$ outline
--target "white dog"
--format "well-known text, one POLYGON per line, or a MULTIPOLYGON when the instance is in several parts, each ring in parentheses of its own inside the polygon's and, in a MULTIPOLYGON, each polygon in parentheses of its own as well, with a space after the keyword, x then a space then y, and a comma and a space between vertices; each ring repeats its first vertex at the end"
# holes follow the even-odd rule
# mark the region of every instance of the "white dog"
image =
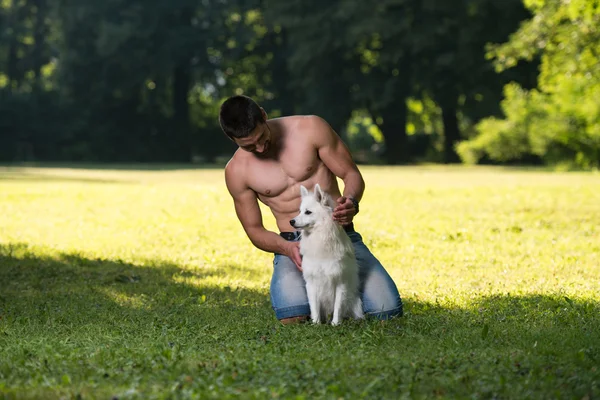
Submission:
POLYGON ((358 267, 351 241, 342 227, 333 220, 333 211, 335 204, 329 195, 323 192, 317 183, 312 194, 305 187, 301 185, 301 197, 300 214, 290 221, 291 226, 301 231, 300 250, 302 257, 302 266, 313 323, 321 323, 329 314, 333 314, 332 325, 338 325, 343 318, 351 316, 358 319, 364 317, 359 291, 358 267))

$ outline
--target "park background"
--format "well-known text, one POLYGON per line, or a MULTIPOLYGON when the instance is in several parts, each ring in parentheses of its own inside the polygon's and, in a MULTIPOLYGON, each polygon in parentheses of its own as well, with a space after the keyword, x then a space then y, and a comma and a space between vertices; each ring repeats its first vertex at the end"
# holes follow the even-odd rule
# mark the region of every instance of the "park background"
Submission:
MULTIPOLYGON (((600 62, 600 0, 328 0, 247 1, 239 0, 0 0, 0 399, 331 399, 468 399, 594 399, 600 397, 600 62), (403 299, 404 316, 387 321, 345 321, 340 327, 279 324, 268 299, 273 255, 254 249, 237 220, 223 177, 223 166, 236 149, 218 127, 217 112, 222 100, 239 92, 255 97, 271 116, 314 113, 326 119, 349 145, 367 184, 355 226, 394 280, 403 299)), ((272 214, 261 204, 266 228, 276 230, 272 214)))
POLYGON ((561 168, 597 169, 600 161, 600 39, 598 0, 464 0, 453 2, 434 0, 385 0, 374 3, 349 0, 312 1, 294 0, 195 1, 191 0, 97 1, 1 0, 0 5, 0 162, 144 162, 213 163, 228 158, 235 148, 220 131, 217 119, 218 107, 227 96, 241 93, 254 97, 272 117, 294 114, 315 114, 325 118, 346 141, 359 163, 400 164, 424 162, 550 165, 561 168))

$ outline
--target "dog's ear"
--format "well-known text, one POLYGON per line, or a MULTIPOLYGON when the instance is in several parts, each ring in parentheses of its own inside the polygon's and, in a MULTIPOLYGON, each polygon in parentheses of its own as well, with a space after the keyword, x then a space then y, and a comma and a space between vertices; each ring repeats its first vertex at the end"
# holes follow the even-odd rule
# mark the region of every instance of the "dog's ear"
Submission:
POLYGON ((314 194, 317 201, 323 205, 327 205, 327 197, 325 193, 323 191, 318 183, 317 183, 314 188, 314 194))
POLYGON ((300 187, 301 193, 301 197, 305 197, 305 196, 309 195, 309 193, 307 189, 302 184, 300 187))

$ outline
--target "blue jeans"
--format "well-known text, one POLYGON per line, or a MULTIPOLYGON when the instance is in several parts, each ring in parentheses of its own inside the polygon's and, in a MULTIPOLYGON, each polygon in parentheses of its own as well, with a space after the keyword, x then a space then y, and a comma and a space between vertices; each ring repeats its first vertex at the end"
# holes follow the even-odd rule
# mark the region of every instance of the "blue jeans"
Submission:
MULTIPOLYGON (((403 312, 402 302, 395 284, 384 268, 363 242, 361 235, 357 232, 353 231, 347 233, 353 244, 359 268, 360 290, 364 313, 380 319, 387 319, 394 316, 401 316, 403 312)), ((275 254, 273 263, 274 267, 270 288, 271 303, 278 320, 301 316, 310 316, 310 311, 305 284, 302 274, 290 258, 281 254, 275 254)), ((300 239, 295 235, 294 242, 300 239)))

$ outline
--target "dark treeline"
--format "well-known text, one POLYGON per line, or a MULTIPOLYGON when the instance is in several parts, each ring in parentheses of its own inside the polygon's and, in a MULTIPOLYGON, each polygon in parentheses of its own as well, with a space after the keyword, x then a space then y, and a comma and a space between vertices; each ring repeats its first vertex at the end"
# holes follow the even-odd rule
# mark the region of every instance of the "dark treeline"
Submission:
POLYGON ((234 147, 218 129, 217 108, 226 97, 240 92, 256 98, 272 117, 296 113, 322 115, 348 142, 361 161, 397 164, 423 160, 458 162, 455 143, 474 135, 476 124, 485 117, 500 116, 504 85, 514 81, 527 89, 536 87, 539 64, 535 56, 499 73, 487 55, 488 43, 504 43, 531 15, 520 0, 382 0, 374 2, 355 0, 105 0, 5 0, 0 3, 0 161, 156 161, 165 162, 214 161, 217 156, 230 154, 234 147))

